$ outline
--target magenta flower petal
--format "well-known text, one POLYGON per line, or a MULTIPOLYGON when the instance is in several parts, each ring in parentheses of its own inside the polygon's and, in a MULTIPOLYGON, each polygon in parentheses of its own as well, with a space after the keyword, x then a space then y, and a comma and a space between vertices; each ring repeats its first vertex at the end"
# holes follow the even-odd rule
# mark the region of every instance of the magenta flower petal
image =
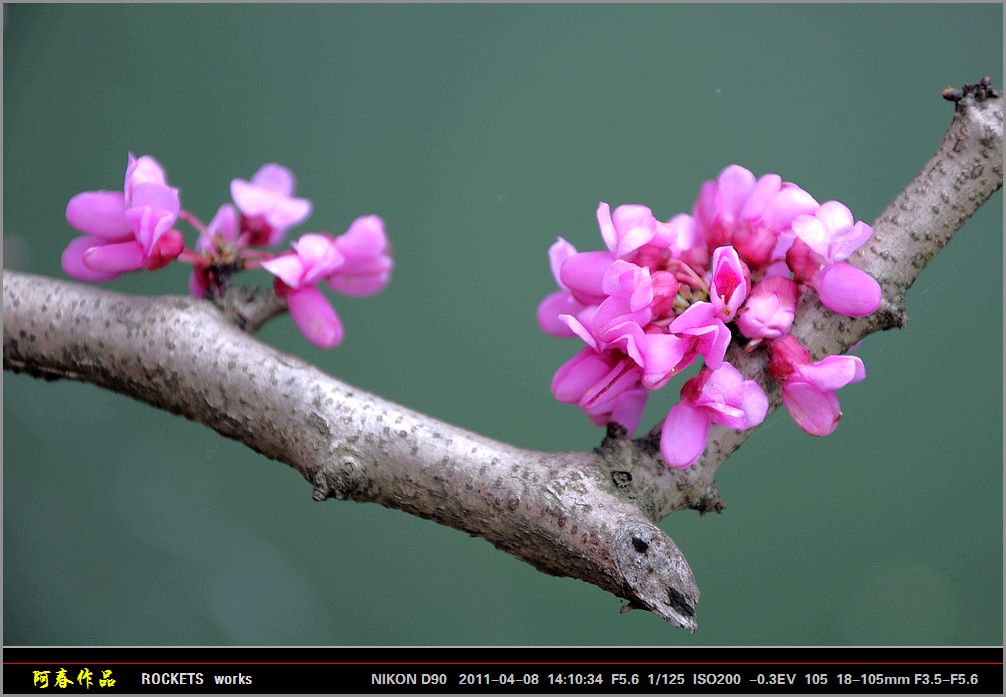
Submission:
POLYGON ((252 177, 251 183, 266 190, 272 191, 284 196, 292 195, 296 184, 294 175, 290 169, 275 163, 268 163, 259 168, 252 177))
POLYGON ((358 217, 350 225, 346 232, 335 238, 336 247, 345 258, 348 263, 369 261, 385 253, 388 247, 388 243, 383 219, 375 215, 358 217))
POLYGON ((656 233, 657 223, 650 208, 640 205, 623 205, 616 208, 612 216, 617 235, 617 246, 614 252, 618 257, 623 258, 627 256, 652 240, 656 233))
POLYGON ((577 253, 575 247, 567 241, 561 237, 558 237, 555 243, 552 244, 548 253, 551 271, 556 283, 559 288, 565 289, 560 276, 561 267, 564 261, 577 253))
POLYGON ((119 273, 137 270, 144 267, 146 256, 145 252, 141 244, 135 241, 130 241, 93 247, 85 251, 82 258, 84 266, 101 273, 119 273))
POLYGON ((560 272, 561 283, 570 290, 577 301, 585 305, 597 305, 607 297, 602 288, 602 284, 605 272, 614 260, 610 253, 601 251, 576 253, 563 262, 560 272))
POLYGON ((559 290, 547 295, 538 306, 536 315, 539 326, 544 332, 550 335, 564 338, 575 337, 576 335, 567 324, 559 319, 560 314, 573 316, 582 309, 581 305, 574 300, 567 290, 559 290))
POLYGON ((261 188, 247 181, 239 179, 233 179, 231 183, 231 195, 236 205, 245 215, 252 216, 262 215, 276 204, 278 197, 274 192, 261 188))
POLYGON ((297 289, 286 295, 289 311, 294 321, 302 333, 309 341, 322 348, 331 348, 341 343, 343 336, 343 328, 335 311, 328 300, 316 286, 308 285, 297 289))
POLYGON ((724 321, 730 321, 746 298, 750 287, 749 274, 747 267, 740 259, 735 249, 731 246, 718 247, 713 253, 710 295, 710 301, 715 312, 724 321))
POLYGON ((841 417, 840 404, 833 391, 822 391, 810 383, 796 378, 784 382, 782 389, 783 403, 798 426, 807 433, 817 436, 825 436, 833 432, 837 426, 841 417))
POLYGON ((552 391, 557 400, 564 403, 574 403, 579 402, 586 392, 606 376, 611 371, 611 363, 606 360, 605 356, 590 349, 583 349, 571 359, 560 366, 554 375, 551 384, 552 391))
POLYGON ((98 247, 105 244, 106 240, 96 237, 84 236, 73 239, 62 253, 61 264, 64 271, 70 277, 85 281, 97 282, 110 280, 118 276, 119 272, 105 272, 93 270, 83 263, 83 256, 89 249, 98 247))
POLYGON ((802 379, 823 391, 834 391, 865 379, 865 367, 860 357, 847 355, 835 355, 826 357, 820 361, 799 367, 798 372, 802 379))
MULTIPOLYGON (((277 200, 273 208, 263 215, 270 226, 279 231, 283 231, 299 224, 308 218, 312 212, 313 206, 310 200, 302 198, 282 198, 277 200)), ((271 243, 275 244, 278 240, 270 239, 271 243)))
MULTIPOLYGON (((580 338, 592 349, 596 351, 600 350, 597 340, 588 328, 593 325, 592 316, 590 322, 585 323, 581 312, 578 316, 568 315, 559 315, 559 321, 565 323, 570 330, 576 336, 580 338)), ((595 308, 592 312, 596 312, 595 308)))
POLYGON ((161 209, 157 209, 150 206, 129 208, 126 212, 126 218, 133 230, 135 239, 139 242, 146 253, 150 253, 153 249, 159 238, 171 228, 177 220, 177 216, 170 211, 161 209))
POLYGON ((797 284, 792 280, 779 276, 767 276, 753 288, 737 318, 737 324, 743 335, 748 338, 776 339, 788 333, 793 323, 798 292, 797 284))
POLYGON ((125 198, 127 207, 132 207, 137 204, 133 203, 136 187, 143 184, 151 184, 157 186, 167 186, 167 179, 165 171, 158 161, 148 154, 136 159, 132 153, 128 153, 128 159, 124 185, 125 198))
POLYGON ((660 389, 673 377, 689 366, 697 355, 692 349, 693 341, 673 334, 646 334, 637 339, 642 360, 643 373, 642 382, 647 389, 654 390, 660 389))
POLYGON ((626 390, 615 399, 610 416, 610 420, 623 426, 630 437, 635 433, 641 421, 648 397, 647 392, 642 389, 626 390))
POLYGON ((835 312, 853 317, 862 317, 873 313, 882 303, 882 295, 880 287, 876 280, 864 271, 845 262, 825 266, 814 279, 814 286, 823 305, 835 312))
POLYGON ((732 225, 740 216, 741 209, 756 187, 756 180, 753 174, 745 168, 738 165, 731 165, 724 169, 717 179, 719 211, 720 218, 726 225, 732 225))
POLYGON ((853 227, 854 219, 852 213, 845 205, 837 201, 827 201, 817 208, 814 214, 823 224, 831 236, 835 234, 853 227))
POLYGON ((768 408, 768 398, 763 389, 754 380, 747 380, 742 384, 741 401, 740 407, 746 418, 746 423, 740 427, 742 430, 755 427, 763 422, 767 414, 768 408))
POLYGON ((860 221, 850 228, 837 235, 832 239, 830 247, 830 256, 831 260, 837 262, 846 260, 854 252, 866 242, 873 234, 873 228, 865 223, 860 221))
POLYGON ((817 201, 808 193, 794 184, 787 183, 773 199, 767 203, 762 212, 762 223, 772 229, 781 232, 790 227, 797 216, 802 215, 812 215, 818 206, 817 201))
POLYGON ((305 265, 299 256, 294 253, 286 253, 261 263, 262 268, 277 277, 292 289, 298 289, 301 285, 301 279, 305 270, 305 265))
POLYGON ((384 256, 383 260, 374 263, 370 269, 361 269, 353 273, 343 273, 340 269, 328 277, 328 283, 335 291, 345 295, 356 297, 364 297, 376 294, 384 289, 389 284, 393 263, 390 258, 384 256))
POLYGON ((304 271, 301 281, 302 286, 313 284, 319 279, 329 275, 337 269, 343 262, 344 258, 337 249, 333 240, 329 235, 314 233, 309 233, 304 235, 291 245, 295 250, 304 267, 304 271))
POLYGON ((663 460, 669 466, 679 468, 687 467, 699 459, 704 450, 709 426, 709 416, 705 409, 697 408, 685 401, 683 401, 672 407, 665 420, 661 431, 660 448, 663 460))
POLYGON ((797 238, 805 244, 815 253, 824 259, 828 259, 829 246, 831 235, 821 220, 812 215, 799 215, 793 221, 792 228, 797 238))
POLYGON ((604 202, 600 202, 596 214, 598 224, 601 231, 602 238, 611 254, 616 253, 618 243, 616 230, 611 215, 610 206, 604 202))
POLYGON ((751 222, 757 221, 762 217, 762 213, 766 206, 780 191, 782 187, 782 178, 775 174, 766 174, 757 180, 756 184, 750 195, 745 202, 740 212, 740 219, 751 222))
POLYGON ((125 199, 123 193, 107 191, 81 192, 70 199, 66 208, 66 219, 71 226, 85 234, 109 240, 123 240, 131 237, 131 229, 125 217, 125 199))
POLYGON ((232 241, 237 239, 239 231, 239 216, 236 208, 231 204, 224 204, 219 207, 217 212, 207 227, 207 234, 199 236, 194 248, 198 252, 206 252, 211 250, 213 245, 212 241, 215 236, 223 240, 232 241))

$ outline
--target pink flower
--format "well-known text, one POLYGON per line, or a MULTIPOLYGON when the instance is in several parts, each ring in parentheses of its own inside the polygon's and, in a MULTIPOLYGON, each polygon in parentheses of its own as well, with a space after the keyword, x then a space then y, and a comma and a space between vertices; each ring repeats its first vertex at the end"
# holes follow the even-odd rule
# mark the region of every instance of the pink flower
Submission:
MULTIPOLYGON (((236 241, 239 233, 239 218, 236 208, 231 204, 222 204, 209 224, 205 235, 200 235, 195 245, 195 251, 204 254, 210 254, 217 250, 226 243, 236 241)), ((190 293, 197 298, 203 298, 211 284, 210 271, 206 265, 196 264, 190 274, 189 285, 190 293)))
POLYGON ((603 239, 610 253, 620 259, 625 259, 646 245, 652 245, 659 248, 667 248, 673 240, 673 234, 666 224, 657 221, 650 208, 640 205, 619 205, 612 214, 608 203, 600 202, 597 211, 597 218, 603 239))
POLYGON ((744 380, 743 375, 729 363, 723 362, 717 371, 705 368, 697 375, 686 382, 681 391, 682 400, 670 410, 662 428, 660 445, 662 457, 668 466, 681 468, 689 466, 699 458, 704 450, 710 422, 741 430, 748 429, 762 423, 767 412, 768 400, 760 386, 752 380, 744 380))
POLYGON ((769 370, 774 379, 782 384, 782 396, 784 404, 799 428, 812 435, 823 436, 830 434, 837 426, 842 414, 835 392, 848 384, 859 382, 865 378, 865 368, 860 358, 853 356, 829 356, 815 363, 810 362, 810 353, 793 335, 786 335, 772 342, 769 370))
POLYGON ((274 245, 280 242, 288 229, 302 223, 311 214, 312 206, 310 200, 294 197, 295 179, 290 169, 274 163, 270 163, 262 166, 253 176, 250 182, 242 179, 233 179, 231 183, 231 196, 242 214, 241 229, 250 245, 274 245))
POLYGON ((324 234, 308 233, 292 244, 294 250, 262 263, 262 268, 277 277, 276 292, 286 298, 291 316, 303 335, 311 342, 323 348, 334 347, 342 341, 344 332, 336 312, 327 299, 315 285, 334 272, 345 260, 331 237, 324 234))
POLYGON ((744 306, 737 317, 737 325, 744 336, 751 339, 775 339, 789 332, 794 319, 798 288, 796 282, 781 276, 768 276, 755 285, 744 306))
POLYGON ((335 248, 343 258, 343 262, 328 278, 329 285, 341 294, 359 297, 372 295, 378 293, 388 284, 393 266, 393 261, 390 255, 390 247, 385 231, 384 222, 380 217, 372 215, 358 218, 352 222, 348 230, 334 239, 335 248))
POLYGON ((612 421, 622 424, 631 435, 639 425, 647 398, 646 392, 639 384, 640 370, 631 360, 586 348, 557 369, 552 381, 552 391, 557 400, 564 403, 576 403, 596 425, 602 425, 612 421))
POLYGON ((749 271, 747 267, 740 259, 735 249, 730 246, 717 248, 713 253, 710 294, 710 299, 713 309, 721 318, 725 322, 732 320, 737 310, 744 301, 750 289, 749 271))
POLYGON ((731 165, 722 171, 716 182, 706 182, 695 205, 694 214, 700 228, 711 246, 733 245, 741 258, 753 267, 760 267, 783 257, 793 239, 791 224, 798 215, 812 212, 819 205, 808 193, 796 185, 782 180, 777 174, 768 174, 756 180, 750 171, 737 165, 731 165))
POLYGON ((701 355, 707 365, 714 369, 720 368, 731 337, 730 331, 716 315, 710 303, 700 302, 692 305, 667 327, 667 333, 652 325, 645 330, 635 323, 629 322, 609 328, 610 346, 616 348, 632 358, 643 371, 641 382, 646 389, 655 390, 662 388, 672 378, 684 370, 701 355))
POLYGON ((153 157, 145 156, 138 159, 129 152, 123 192, 99 191, 84 192, 71 198, 66 207, 66 219, 71 226, 86 234, 73 240, 63 252, 62 265, 65 272, 72 277, 89 281, 109 280, 123 273, 144 268, 152 270, 165 266, 181 253, 184 243, 181 233, 172 228, 180 211, 179 192, 168 185, 163 169, 153 157))
POLYGON ((882 300, 881 290, 876 280, 864 271, 844 262, 852 253, 866 242, 873 233, 873 228, 862 222, 854 222, 850 209, 836 201, 829 201, 819 206, 813 215, 798 215, 791 226, 797 238, 787 255, 787 261, 798 279, 816 290, 823 305, 840 314, 856 317, 869 315, 878 308, 882 300))

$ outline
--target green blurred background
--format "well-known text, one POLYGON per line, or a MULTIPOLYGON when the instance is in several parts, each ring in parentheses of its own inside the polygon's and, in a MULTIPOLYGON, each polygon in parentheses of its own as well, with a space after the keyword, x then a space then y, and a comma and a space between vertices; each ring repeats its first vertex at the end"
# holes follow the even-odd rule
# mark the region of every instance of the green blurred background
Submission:
MULTIPOLYGON (((539 333, 534 306, 553 287, 545 252, 557 234, 584 250, 602 246, 593 214, 598 201, 646 203, 662 219, 689 209, 701 184, 732 161, 797 182, 822 201, 837 197, 864 220, 872 221, 934 151, 952 112, 939 91, 1000 69, 1002 9, 999 5, 909 6, 14 6, 4 6, 4 266, 62 278, 58 255, 74 234, 62 217, 66 201, 78 191, 120 187, 128 150, 156 155, 182 190, 184 207, 208 219, 229 196, 229 182, 272 160, 292 167, 316 211, 303 230, 341 231, 359 214, 384 216, 398 262, 391 287, 374 299, 335 298, 347 341, 335 351, 315 349, 284 316, 267 327, 260 338, 366 390, 456 424, 532 449, 590 449, 603 435, 573 407, 556 403, 548 389, 551 374, 578 346, 539 333)), ((373 505, 311 501, 311 488, 294 472, 198 425, 89 385, 48 383, 4 373, 4 640, 5 644, 997 644, 1002 642, 1002 195, 997 193, 924 273, 909 295, 909 328, 868 338, 859 349, 870 377, 840 394, 846 417, 833 437, 818 440, 799 432, 785 412, 775 413, 721 470, 722 516, 678 513, 661 524, 689 558, 701 589, 698 632, 694 637, 642 612, 619 616, 617 599, 583 582, 549 577, 463 533, 373 505)), ((111 288, 139 294, 185 293, 185 267, 117 279, 111 288)), ((651 400, 646 426, 659 420, 678 395, 675 384, 651 400)))

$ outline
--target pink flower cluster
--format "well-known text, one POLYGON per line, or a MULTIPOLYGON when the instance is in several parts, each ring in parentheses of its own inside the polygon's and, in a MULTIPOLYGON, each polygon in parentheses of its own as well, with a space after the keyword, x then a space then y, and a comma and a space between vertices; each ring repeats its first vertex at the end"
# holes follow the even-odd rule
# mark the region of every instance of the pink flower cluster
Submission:
POLYGON ((220 293, 235 270, 261 268, 275 276, 276 292, 286 298, 292 318, 307 339, 325 349, 340 344, 344 332, 336 312, 318 286, 324 280, 335 292, 352 296, 373 295, 389 283, 393 263, 383 221, 377 216, 358 217, 342 235, 334 236, 326 232, 308 233, 292 244, 292 250, 276 255, 259 247, 281 244, 288 230, 305 221, 312 211, 311 201, 294 196, 295 180, 291 170, 277 164, 264 164, 249 181, 234 178, 231 183, 232 203, 223 204, 207 226, 194 215, 181 209, 179 189, 169 186, 163 167, 151 156, 136 157, 129 153, 123 191, 87 191, 71 198, 66 209, 67 222, 84 235, 73 239, 62 254, 62 267, 69 276, 86 281, 107 281, 129 271, 159 269, 176 260, 193 265, 189 281, 190 292, 198 298, 220 293), (200 233, 193 249, 186 249, 182 233, 173 226, 182 219, 200 233))
POLYGON ((649 391, 659 389, 701 357, 705 365, 681 390, 682 400, 670 410, 662 430, 661 453, 668 466, 687 467, 702 456, 710 422, 742 430, 763 422, 769 403, 761 387, 723 359, 734 336, 745 338, 747 351, 765 343, 771 352, 770 374, 782 384, 783 401, 799 427, 821 437, 833 431, 841 414, 835 390, 866 377, 861 360, 848 356, 831 356, 812 364, 809 353, 790 332, 800 293, 816 292, 822 304, 836 312, 858 318, 878 309, 882 297, 876 280, 845 260, 873 234, 869 225, 855 221, 847 207, 833 200, 820 205, 808 192, 772 173, 759 178, 736 164, 703 185, 691 215, 680 214, 663 223, 646 206, 599 204, 597 218, 606 250, 579 252, 561 237, 548 250, 551 269, 559 290, 548 295, 536 309, 540 329, 554 336, 579 338, 585 347, 556 371, 551 388, 558 401, 577 405, 598 426, 614 421, 633 433, 639 425, 649 391))

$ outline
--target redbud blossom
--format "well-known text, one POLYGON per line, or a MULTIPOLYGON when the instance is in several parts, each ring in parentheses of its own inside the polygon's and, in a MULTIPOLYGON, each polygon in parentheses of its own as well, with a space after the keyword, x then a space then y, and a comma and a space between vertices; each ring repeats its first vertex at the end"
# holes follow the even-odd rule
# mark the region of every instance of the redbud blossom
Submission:
POLYGON ((241 228, 249 245, 277 245, 283 238, 287 230, 305 221, 312 211, 312 202, 306 199, 294 197, 295 179, 290 169, 274 163, 268 163, 259 168, 250 181, 234 178, 231 183, 231 195, 242 215, 241 228))
POLYGON ((869 315, 877 309, 881 302, 881 290, 877 281, 864 271, 844 262, 852 253, 866 242, 873 233, 873 228, 862 222, 855 222, 849 209, 837 201, 829 201, 817 208, 813 215, 798 215, 792 225, 797 240, 787 255, 787 259, 797 278, 816 290, 823 305, 834 311, 848 316, 859 317, 869 315))
POLYGON ((679 468, 687 467, 696 461, 704 451, 710 422, 741 430, 748 429, 762 423, 767 412, 768 400, 760 386, 752 380, 745 380, 742 374, 728 362, 724 362, 716 371, 705 368, 697 375, 686 382, 681 391, 682 400, 670 410, 662 428, 660 445, 662 458, 667 465, 679 468))
POLYGON ((316 284, 335 271, 345 261, 329 235, 308 233, 292 244, 294 251, 261 263, 262 267, 277 277, 276 289, 278 294, 286 298, 291 316, 305 338, 323 348, 338 346, 343 337, 343 328, 335 311, 325 296, 317 289, 316 284))
POLYGON ((184 245, 181 233, 172 229, 180 209, 178 190, 168 185, 163 169, 155 159, 149 156, 138 158, 129 153, 123 192, 99 191, 84 192, 71 198, 66 207, 66 219, 71 226, 86 234, 72 241, 62 253, 62 267, 67 274, 80 280, 95 281, 109 280, 125 272, 143 269, 158 269, 169 263, 181 253, 184 245))
POLYGON ((824 436, 834 431, 842 415, 840 404, 834 392, 847 385, 865 379, 865 368, 860 357, 846 355, 830 356, 812 364, 810 352, 792 335, 786 335, 772 342, 769 370, 774 379, 782 384, 782 400, 791 416, 800 428, 811 435, 824 436))
POLYGON ((797 284, 788 278, 777 276, 768 276, 755 285, 737 317, 737 325, 744 336, 751 339, 774 339, 789 333, 794 319, 798 290, 797 284))

